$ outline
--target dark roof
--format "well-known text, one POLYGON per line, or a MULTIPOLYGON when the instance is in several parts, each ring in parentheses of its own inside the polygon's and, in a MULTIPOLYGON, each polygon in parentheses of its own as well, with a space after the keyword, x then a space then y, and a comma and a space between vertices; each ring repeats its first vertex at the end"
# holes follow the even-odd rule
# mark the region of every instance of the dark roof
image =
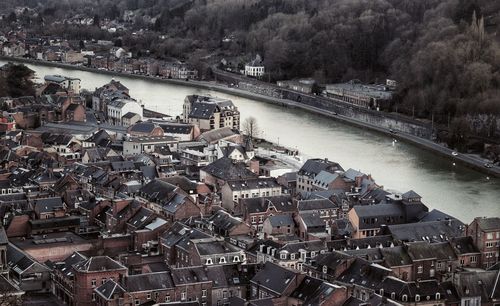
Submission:
POLYGON ((150 133, 157 127, 159 127, 155 124, 150 122, 139 122, 129 127, 129 131, 132 132, 146 133, 150 133))
POLYGON ((3 226, 0 226, 0 245, 4 245, 9 243, 5 230, 3 226))
POLYGON ((294 211, 296 207, 293 201, 293 197, 290 195, 282 195, 278 196, 262 197, 240 199, 240 203, 246 210, 248 214, 264 212, 271 206, 274 206, 277 211, 283 212, 287 212, 294 211))
POLYGON ((370 262, 360 258, 356 258, 349 268, 341 274, 337 280, 343 283, 352 285, 355 284, 367 288, 374 289, 378 288, 378 286, 386 277, 392 273, 392 270, 376 264, 370 262))
POLYGON ((159 126, 163 129, 165 134, 190 134, 193 128, 193 125, 188 124, 174 123, 159 123, 159 126))
POLYGON ((413 223, 409 224, 389 225, 387 226, 388 233, 392 235, 395 240, 408 242, 417 241, 422 241, 426 240, 435 242, 446 241, 454 237, 459 237, 464 236, 464 227, 462 227, 460 221, 452 220, 446 221, 434 221, 413 223))
POLYGON ((53 198, 36 199, 34 205, 34 209, 38 214, 43 213, 52 212, 55 210, 64 208, 63 207, 63 203, 61 198, 59 197, 51 197, 53 198))
POLYGON ((450 243, 449 242, 437 243, 431 243, 424 241, 418 242, 409 243, 407 247, 408 256, 414 261, 427 259, 448 260, 455 260, 457 257, 450 243))
POLYGON ((293 219, 291 215, 285 214, 283 215, 277 215, 269 216, 267 219, 269 223, 270 223, 272 227, 285 226, 294 226, 295 224, 293 219))
POLYGON ((192 267, 180 268, 175 268, 171 269, 171 274, 173 282, 176 286, 180 286, 188 284, 203 282, 209 282, 210 280, 207 275, 207 273, 203 267, 199 266, 190 266, 192 267))
POLYGON ((278 265, 270 262, 266 262, 263 268, 252 279, 252 283, 256 283, 265 288, 279 295, 281 295, 296 277, 296 273, 292 271, 278 265))
POLYGON ((338 206, 328 199, 311 199, 309 200, 299 200, 297 205, 299 211, 319 210, 326 209, 334 209, 338 206))
POLYGON ((406 200, 409 199, 421 199, 421 196, 414 191, 412 190, 408 191, 407 192, 402 194, 402 198, 406 200))
POLYGON ((478 249, 474 243, 472 237, 468 236, 466 237, 455 237, 450 240, 452 246, 456 253, 460 255, 467 254, 475 253, 479 253, 478 249))
POLYGON ((325 171, 334 172, 338 170, 343 172, 343 169, 338 163, 329 161, 326 159, 310 159, 306 161, 306 162, 301 168, 298 173, 300 175, 305 175, 311 177, 315 176, 321 172, 321 171, 325 171))
POLYGON ((500 218, 498 217, 491 217, 489 218, 477 218, 476 217, 475 222, 476 220, 480 228, 484 231, 495 231, 500 229, 500 218))
POLYGON ((98 293, 106 299, 108 300, 112 299, 115 295, 122 296, 122 294, 126 292, 119 284, 114 281, 110 279, 108 279, 104 284, 95 289, 98 293))
POLYGON ((243 221, 232 216, 228 213, 221 209, 214 213, 207 221, 212 222, 212 223, 214 227, 220 230, 226 231, 230 231, 235 227, 243 223, 243 221))
MULTIPOLYGON (((290 297, 295 298, 303 302, 303 306, 315 305, 319 305, 321 301, 328 298, 336 290, 341 289, 341 287, 331 284, 327 283, 322 280, 308 276, 306 276, 302 281, 298 287, 290 294, 290 297)), ((342 290, 346 290, 345 288, 342 290)))
POLYGON ((140 118, 140 115, 136 113, 132 112, 127 112, 126 114, 121 117, 123 118, 130 119, 134 117, 135 116, 139 116, 140 118))
POLYGON ((238 249, 230 244, 226 243, 222 241, 202 241, 198 242, 195 242, 195 245, 200 255, 212 255, 219 254, 232 253, 238 251, 238 249))
POLYGON ((165 272, 147 273, 136 275, 130 275, 126 278, 125 282, 125 286, 128 292, 135 292, 156 290, 160 290, 170 288, 174 288, 174 286, 170 272, 163 271, 165 272))
POLYGON ((263 188, 273 188, 282 187, 278 183, 276 179, 271 177, 266 177, 262 178, 258 177, 259 178, 243 179, 230 180, 226 182, 232 191, 251 190, 263 188))
POLYGON ((107 270, 115 270, 119 269, 122 270, 126 270, 126 268, 118 262, 114 260, 107 256, 95 256, 74 265, 75 269, 80 271, 91 272, 107 270))
POLYGON ((213 103, 198 102, 194 102, 191 106, 191 112, 189 113, 189 117, 192 118, 205 119, 209 119, 218 109, 218 108, 217 104, 213 103))
POLYGON ((257 177, 257 175, 251 171, 247 169, 243 163, 237 163, 233 162, 230 158, 223 157, 204 167, 201 170, 215 177, 223 180, 227 180, 248 179, 257 177))

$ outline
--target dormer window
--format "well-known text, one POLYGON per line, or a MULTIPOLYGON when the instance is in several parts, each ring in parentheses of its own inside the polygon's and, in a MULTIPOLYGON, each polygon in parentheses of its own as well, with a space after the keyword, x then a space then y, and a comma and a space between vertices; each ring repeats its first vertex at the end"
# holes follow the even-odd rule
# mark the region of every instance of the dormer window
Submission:
POLYGON ((226 258, 224 257, 220 257, 219 262, 221 264, 225 264, 226 262, 226 258))
POLYGON ((435 298, 436 300, 440 300, 440 293, 438 293, 440 292, 436 293, 435 298))
POLYGON ((206 265, 212 265, 213 263, 212 259, 211 258, 207 258, 206 261, 206 265))
POLYGON ((280 259, 285 260, 286 258, 286 254, 285 253, 281 253, 280 255, 280 259))
POLYGON ((322 268, 322 271, 325 275, 327 273, 328 269, 328 268, 325 264, 322 268))
POLYGON ((239 262, 240 260, 239 261, 239 256, 234 256, 233 258, 233 262, 239 262))
POLYGON ((418 295, 415 295, 415 301, 418 302, 420 301, 420 295, 416 294, 418 295))
POLYGON ((406 294, 402 296, 402 300, 403 302, 407 302, 408 298, 406 294))

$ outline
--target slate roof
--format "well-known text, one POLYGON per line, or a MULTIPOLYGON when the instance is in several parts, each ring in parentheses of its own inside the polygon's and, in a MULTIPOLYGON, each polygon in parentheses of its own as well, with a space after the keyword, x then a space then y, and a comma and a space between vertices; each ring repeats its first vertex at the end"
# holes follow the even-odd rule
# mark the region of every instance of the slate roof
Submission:
POLYGON ((403 216, 404 212, 399 204, 379 204, 377 205, 356 205, 351 209, 354 209, 356 213, 359 218, 364 218, 382 216, 403 216))
POLYGON ((497 281, 500 273, 497 269, 496 271, 478 271, 464 272, 458 273, 455 277, 455 287, 460 297, 481 297, 481 302, 489 301, 491 296, 498 298, 498 285, 497 281))
POLYGON ((437 243, 430 243, 422 241, 423 242, 418 242, 408 243, 407 248, 408 256, 414 261, 422 260, 426 259, 449 260, 456 260, 457 257, 452 247, 449 242, 437 243))
POLYGON ((170 272, 162 271, 164 272, 148 273, 141 274, 135 275, 129 275, 125 280, 125 285, 124 285, 128 292, 136 292, 156 290, 160 290, 170 288, 174 288, 174 284, 170 272))
POLYGON ((275 227, 282 226, 284 227, 289 226, 295 226, 294 220, 293 219, 291 215, 285 214, 283 215, 277 215, 269 216, 267 219, 273 228, 275 227))
POLYGON ((298 172, 299 175, 305 175, 309 177, 313 177, 320 173, 320 172, 325 170, 331 172, 338 171, 336 170, 343 171, 343 168, 337 163, 333 162, 323 159, 310 159, 306 161, 306 162, 301 168, 298 172))
POLYGON ((121 297, 126 291, 123 287, 114 281, 110 279, 108 279, 105 283, 95 289, 96 292, 98 293, 107 300, 111 300, 116 295, 120 296, 121 297))
POLYGON ((244 164, 240 163, 235 163, 229 158, 223 157, 204 167, 201 170, 215 177, 226 181, 230 180, 243 179, 247 179, 256 178, 257 176, 256 174, 246 168, 244 164))
POLYGON ((231 245, 222 241, 203 241, 199 242, 195 242, 194 244, 198 251, 201 256, 208 255, 223 254, 236 252, 239 250, 238 249, 231 245))
POLYGON ((450 241, 453 248, 455 252, 459 255, 470 254, 475 253, 479 253, 478 249, 475 245, 473 241, 472 237, 468 236, 464 237, 456 237, 451 239, 450 241))
POLYGON ((155 124, 150 122, 139 122, 129 127, 129 131, 131 132, 146 133, 151 133, 158 125, 155 124))
POLYGON ((313 185, 318 186, 323 188, 327 188, 329 184, 336 180, 336 179, 340 177, 340 173, 334 173, 327 171, 321 170, 315 177, 313 183, 313 185))
POLYGON ((446 241, 454 237, 459 237, 464 236, 464 228, 460 224, 461 222, 453 220, 446 221, 437 221, 421 222, 408 224, 388 225, 387 227, 388 233, 392 235, 395 240, 403 241, 407 242, 429 240, 427 241, 439 242, 446 241))
POLYGON ((390 267, 396 267, 400 266, 411 265, 412 261, 410 257, 404 248, 400 246, 394 246, 396 247, 388 248, 381 248, 380 251, 382 255, 385 266, 390 267))
POLYGON ((217 211, 208 219, 208 222, 211 222, 215 228, 225 231, 230 231, 235 227, 243 223, 243 221, 233 216, 221 209, 217 211))
POLYGON ((365 260, 360 258, 356 258, 349 268, 341 274, 337 280, 343 283, 352 285, 353 284, 367 288, 374 289, 378 288, 379 284, 393 271, 377 264, 371 263, 365 260))
POLYGON ((475 222, 476 220, 480 228, 484 231, 498 231, 500 228, 500 217, 492 217, 488 218, 477 218, 476 217, 475 222))
POLYGON ((132 112, 127 112, 126 114, 121 117, 127 119, 131 119, 135 116, 139 116, 139 117, 141 116, 136 113, 132 112))
POLYGON ((191 266, 193 267, 179 268, 172 268, 171 273, 172 279, 175 286, 180 286, 188 284, 203 282, 208 282, 210 281, 205 270, 202 266, 191 266))
POLYGON ((0 226, 0 245, 4 245, 9 243, 5 230, 3 226, 0 226))
POLYGON ((246 179, 228 180, 227 183, 229 187, 232 191, 251 190, 267 188, 276 188, 280 186, 275 178, 269 177, 262 178, 258 178, 246 179))
POLYGON ((193 125, 188 124, 174 123, 159 123, 159 126, 163 129, 165 134, 190 134, 193 128, 193 125))
POLYGON ((308 228, 308 232, 312 232, 314 228, 323 228, 326 226, 325 223, 320 217, 319 213, 313 212, 301 212, 299 216, 304 223, 308 228))
POLYGON ((352 256, 341 252, 334 252, 336 251, 328 253, 320 254, 315 258, 315 266, 319 268, 317 269, 321 271, 323 266, 327 266, 329 270, 335 270, 338 266, 342 264, 347 260, 353 258, 352 256))
POLYGON ((283 212, 290 212, 295 210, 296 206, 293 202, 293 199, 291 195, 282 195, 278 196, 263 197, 249 198, 245 198, 240 200, 241 205, 246 208, 247 214, 259 213, 267 211, 270 205, 273 205, 278 211, 283 212))
POLYGON ((408 191, 402 194, 402 197, 404 200, 409 199, 421 199, 421 196, 414 191, 413 190, 409 190, 411 191, 408 191))
MULTIPOLYGON (((319 305, 322 300, 327 298, 337 290, 341 288, 341 287, 331 284, 319 279, 308 276, 306 276, 302 281, 298 287, 290 294, 290 297, 303 301, 302 305, 306 306, 319 305)), ((346 290, 345 288, 342 290, 346 290)))
POLYGON ((327 199, 312 199, 310 200, 299 200, 297 204, 299 212, 300 211, 305 211, 329 209, 333 209, 337 208, 337 204, 336 206, 331 200, 327 199))
POLYGON ((191 106, 191 110, 188 116, 191 118, 204 119, 209 119, 213 114, 219 110, 217 104, 213 103, 198 102, 194 102, 191 106))
POLYGON ((52 212, 58 209, 62 209, 63 207, 63 203, 61 198, 59 197, 54 197, 50 198, 36 199, 34 203, 34 209, 38 214, 43 213, 52 212))
POLYGON ((220 128, 207 131, 198 136, 198 140, 201 141, 203 140, 207 143, 213 143, 222 139, 224 139, 231 136, 237 135, 237 133, 233 131, 230 127, 222 127, 224 128, 220 128))
POLYGON ((267 289, 279 295, 283 294, 283 293, 294 280, 296 276, 295 272, 292 271, 278 265, 270 262, 266 262, 261 270, 252 278, 251 282, 267 289))
POLYGON ((127 269, 123 265, 107 256, 95 256, 74 265, 75 269, 80 271, 91 272, 107 270, 118 270, 127 269))

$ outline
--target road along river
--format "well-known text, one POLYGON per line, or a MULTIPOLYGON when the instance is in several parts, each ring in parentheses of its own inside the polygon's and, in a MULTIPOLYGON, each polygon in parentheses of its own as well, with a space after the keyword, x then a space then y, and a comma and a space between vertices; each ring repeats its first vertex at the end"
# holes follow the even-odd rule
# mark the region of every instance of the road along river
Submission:
MULTIPOLYGON (((401 142, 394 142, 391 137, 346 125, 322 116, 297 109, 292 109, 216 92, 169 84, 159 81, 115 75, 114 80, 119 80, 130 89, 131 96, 145 103, 146 108, 174 116, 181 114, 183 101, 187 94, 208 94, 232 99, 241 112, 242 122, 246 117, 253 116, 257 118, 259 127, 263 132, 262 137, 285 146, 298 149, 305 156, 327 158, 340 163, 345 169, 352 168, 371 174, 376 181, 387 189, 404 192, 413 189, 423 197, 423 201, 431 209, 439 209, 456 217, 467 223, 477 216, 500 216, 500 180, 488 177, 483 174, 459 165, 453 165, 452 161, 411 145, 401 142)), ((37 64, 26 64, 36 72, 37 77, 42 80, 45 74, 58 74, 80 78, 82 82, 82 88, 92 90, 110 81, 113 77, 105 74, 64 68, 51 67, 37 64)), ((0 65, 7 63, 0 60, 0 65)))

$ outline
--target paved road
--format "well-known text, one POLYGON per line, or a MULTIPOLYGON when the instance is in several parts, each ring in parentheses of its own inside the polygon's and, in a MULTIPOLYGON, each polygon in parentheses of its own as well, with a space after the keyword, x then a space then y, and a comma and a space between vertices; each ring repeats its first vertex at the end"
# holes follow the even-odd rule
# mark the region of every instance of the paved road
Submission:
POLYGON ((9 60, 25 62, 37 64, 62 67, 87 71, 98 72, 113 75, 117 75, 136 78, 146 79, 184 86, 194 87, 216 91, 256 100, 262 101, 279 105, 300 108, 308 111, 327 116, 336 120, 389 135, 397 139, 408 142, 451 159, 464 165, 493 176, 500 177, 500 166, 494 166, 490 168, 483 167, 486 161, 475 156, 463 154, 453 156, 451 150, 443 146, 432 141, 411 135, 407 133, 399 132, 396 134, 392 134, 386 129, 344 116, 338 115, 333 112, 288 100, 271 97, 250 92, 218 83, 212 82, 190 80, 190 81, 170 79, 163 79, 152 76, 140 75, 101 70, 61 63, 55 63, 40 61, 12 58, 0 57, 9 60))

